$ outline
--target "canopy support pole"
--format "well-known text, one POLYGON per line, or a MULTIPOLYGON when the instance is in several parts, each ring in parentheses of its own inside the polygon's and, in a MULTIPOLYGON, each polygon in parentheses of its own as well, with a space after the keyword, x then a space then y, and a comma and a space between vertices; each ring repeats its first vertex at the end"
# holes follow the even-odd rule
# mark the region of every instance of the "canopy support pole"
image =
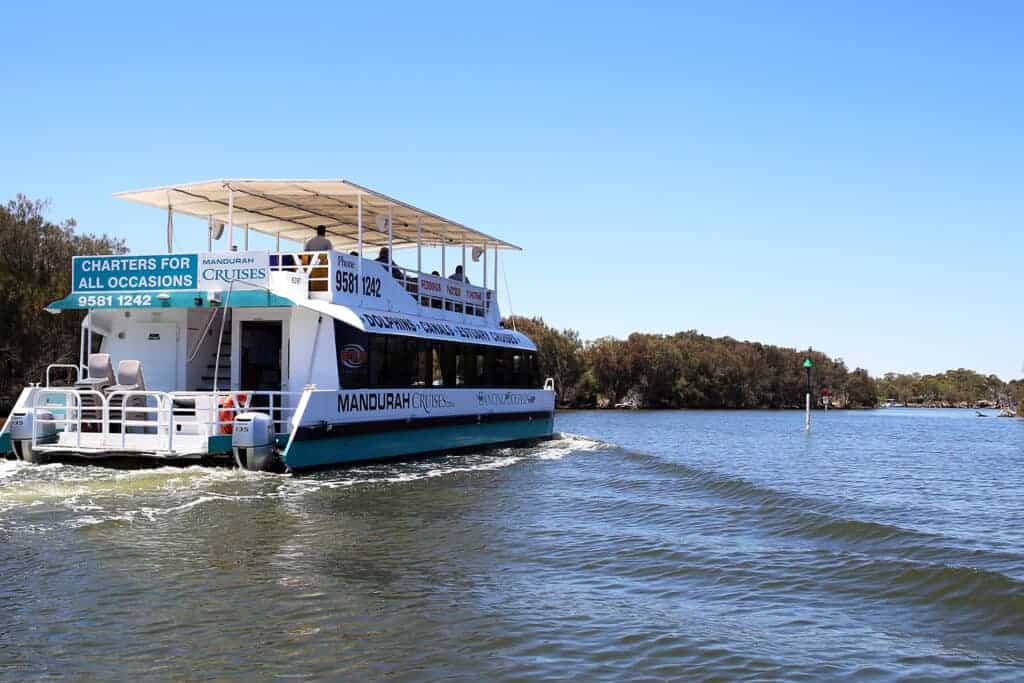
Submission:
POLYGON ((422 220, 418 218, 417 225, 417 272, 422 275, 422 220))
POLYGON ((276 245, 275 250, 280 253, 280 240, 281 242, 280 232, 277 232, 275 238, 276 236, 276 245))
POLYGON ((483 262, 482 260, 483 268, 483 286, 485 290, 485 298, 488 285, 488 281, 487 252, 486 244, 483 247, 483 262))
POLYGON ((87 369, 87 359, 85 354, 86 334, 86 330, 83 325, 80 330, 80 346, 79 350, 80 354, 79 363, 78 376, 81 378, 85 378, 87 369))
POLYGON ((494 287, 495 303, 497 306, 498 288, 498 249, 496 245, 494 248, 494 287))
POLYGON ((249 247, 249 228, 248 224, 243 226, 244 251, 248 251, 249 247))
POLYGON ((168 254, 173 254, 173 242, 174 234, 173 213, 173 209, 170 203, 168 205, 167 228, 167 242, 168 254))
POLYGON ((389 261, 388 266, 389 272, 394 264, 393 245, 393 209, 389 205, 387 222, 388 226, 388 259, 389 261))
POLYGON ((461 257, 462 265, 461 263, 462 273, 462 281, 464 284, 467 280, 466 275, 466 245, 464 240, 462 245, 461 252, 461 257))
POLYGON ((446 257, 447 231, 447 226, 445 225, 442 229, 442 240, 441 263, 441 277, 447 278, 446 257))
POLYGON ((89 356, 92 352, 92 345, 93 333, 91 316, 93 311, 89 309, 85 319, 87 327, 87 336, 86 359, 86 373, 89 378, 92 378, 89 374, 89 356))
POLYGON ((357 294, 359 293, 362 281, 363 239, 363 226, 362 203, 362 195, 360 192, 357 196, 357 214, 358 236, 358 273, 359 281, 357 284, 357 294))
POLYGON ((228 185, 228 201, 227 220, 228 242, 228 251, 232 250, 233 244, 233 189, 228 185))

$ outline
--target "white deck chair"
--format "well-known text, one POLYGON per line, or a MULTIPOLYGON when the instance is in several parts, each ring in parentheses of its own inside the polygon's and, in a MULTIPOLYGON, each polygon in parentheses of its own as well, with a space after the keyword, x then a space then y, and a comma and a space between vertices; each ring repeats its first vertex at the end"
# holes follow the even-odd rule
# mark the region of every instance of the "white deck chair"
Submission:
MULTIPOLYGON (((152 415, 149 411, 133 411, 129 408, 148 408, 148 396, 135 396, 111 395, 116 392, 137 391, 146 391, 146 387, 141 362, 137 360, 120 360, 117 369, 117 383, 106 388, 106 393, 110 396, 111 408, 111 431, 120 431, 120 415, 122 406, 126 409, 124 420, 129 421, 145 421, 151 419, 152 415)), ((126 433, 148 433, 150 428, 136 425, 127 427, 126 433)))
MULTIPOLYGON (((74 385, 76 389, 102 392, 115 383, 115 378, 109 354, 103 353, 89 354, 88 361, 88 377, 81 380, 74 385)), ((80 399, 82 410, 83 431, 94 432, 103 430, 100 422, 102 418, 101 401, 94 393, 88 391, 81 394, 80 399)))

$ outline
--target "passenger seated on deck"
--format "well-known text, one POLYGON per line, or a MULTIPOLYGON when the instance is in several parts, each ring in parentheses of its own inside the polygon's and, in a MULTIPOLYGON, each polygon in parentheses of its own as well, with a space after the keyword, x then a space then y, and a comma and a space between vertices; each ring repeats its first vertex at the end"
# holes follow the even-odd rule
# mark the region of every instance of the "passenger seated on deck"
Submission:
POLYGON ((463 268, 461 265, 456 266, 454 273, 448 278, 450 279, 464 282, 466 284, 470 284, 469 278, 464 275, 463 268))
POLYGON ((318 225, 316 228, 316 236, 308 240, 304 246, 304 251, 310 252, 317 251, 330 251, 332 248, 332 244, 326 237, 326 225, 318 225))
POLYGON ((390 257, 389 249, 386 247, 382 247, 379 252, 375 260, 378 262, 391 265, 391 273, 394 278, 402 280, 405 277, 403 271, 394 264, 390 257))

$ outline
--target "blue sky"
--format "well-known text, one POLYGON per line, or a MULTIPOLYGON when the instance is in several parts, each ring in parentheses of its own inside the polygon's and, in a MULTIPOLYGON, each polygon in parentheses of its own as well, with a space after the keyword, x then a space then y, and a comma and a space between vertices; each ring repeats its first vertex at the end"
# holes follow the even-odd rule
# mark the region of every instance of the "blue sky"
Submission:
MULTIPOLYGON (((1024 205, 1024 9, 1013 3, 799 3, 529 4, 447 3, 201 4, 90 6, 36 2, 7 6, 0 62, 5 98, 0 114, 0 197, 21 193, 52 200, 51 218, 76 217, 82 230, 123 235, 136 252, 161 251, 163 215, 111 199, 114 191, 218 177, 345 177, 516 242, 526 250, 505 259, 515 311, 579 330, 584 337, 686 330, 823 350, 876 373, 970 367, 1007 378, 1022 376, 1024 328, 1020 314, 1024 205)), ((178 247, 202 248, 205 237, 199 226, 178 247)))

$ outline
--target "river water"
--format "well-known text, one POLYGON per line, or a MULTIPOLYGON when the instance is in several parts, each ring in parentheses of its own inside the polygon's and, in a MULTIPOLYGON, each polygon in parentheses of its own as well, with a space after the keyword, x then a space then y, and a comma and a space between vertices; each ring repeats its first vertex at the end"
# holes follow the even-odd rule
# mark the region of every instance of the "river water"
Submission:
POLYGON ((567 412, 556 418, 562 437, 529 449, 503 449, 293 477, 201 468, 116 471, 90 467, 0 462, 0 680, 35 680, 61 674, 78 679, 167 680, 643 680, 1022 680, 1024 674, 1024 420, 976 418, 971 410, 894 410, 818 413, 809 436, 798 412, 567 412))

